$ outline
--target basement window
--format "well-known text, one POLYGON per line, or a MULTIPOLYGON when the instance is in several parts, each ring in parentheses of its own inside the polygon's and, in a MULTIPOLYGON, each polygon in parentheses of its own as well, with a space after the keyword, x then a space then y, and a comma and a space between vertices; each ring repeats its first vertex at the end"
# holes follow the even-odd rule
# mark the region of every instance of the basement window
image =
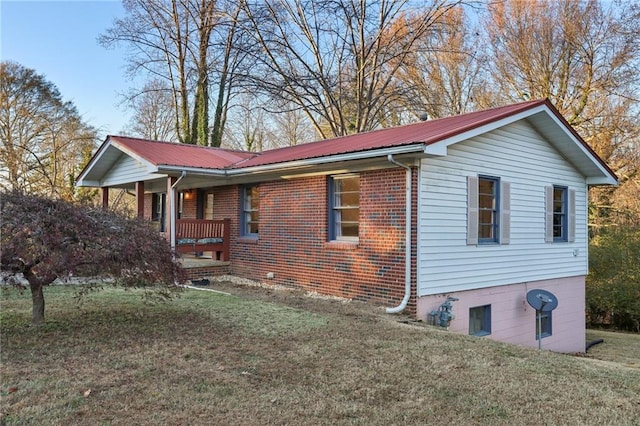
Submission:
POLYGON ((485 306, 472 307, 469 311, 469 334, 476 336, 483 336, 491 334, 491 305, 483 305, 485 306))
POLYGON ((552 335, 552 311, 543 311, 545 312, 540 312, 536 314, 536 340, 539 340, 543 338, 548 337, 552 335), (537 316, 540 315, 540 318, 537 316))

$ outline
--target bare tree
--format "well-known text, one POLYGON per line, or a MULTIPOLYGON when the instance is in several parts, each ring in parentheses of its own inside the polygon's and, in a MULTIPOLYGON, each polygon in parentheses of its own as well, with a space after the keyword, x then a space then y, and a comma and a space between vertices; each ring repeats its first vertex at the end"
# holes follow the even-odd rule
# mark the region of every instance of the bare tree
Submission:
POLYGON ((347 0, 268 0, 246 5, 250 31, 261 50, 253 59, 256 65, 248 76, 257 90, 270 96, 274 101, 274 110, 293 103, 304 112, 318 134, 323 138, 371 130, 379 125, 387 106, 400 95, 401 88, 392 84, 400 66, 408 56, 418 41, 446 11, 459 2, 446 0, 433 0, 414 8, 408 0, 365 0, 358 2, 347 0), (416 15, 416 24, 410 33, 393 23, 404 15, 416 15))
POLYGON ((289 105, 289 107, 284 109, 279 113, 273 115, 273 147, 291 146, 313 141, 316 137, 310 122, 301 110, 293 105, 289 105))
POLYGON ((143 74, 151 80, 164 79, 172 90, 175 131, 179 142, 220 146, 232 80, 229 75, 235 62, 231 56, 236 51, 232 49, 235 40, 239 5, 225 0, 124 0, 123 4, 127 14, 126 18, 116 20, 111 28, 99 38, 99 42, 107 48, 120 42, 130 47, 128 72, 133 75, 143 74), (215 83, 217 87, 214 100, 215 108, 213 126, 209 124, 210 87, 215 83))
MULTIPOLYGON (((486 60, 480 47, 481 41, 479 30, 472 28, 462 6, 460 6, 450 9, 440 17, 433 30, 428 32, 415 43, 415 47, 401 64, 397 77, 398 83, 406 88, 406 95, 401 98, 400 105, 418 117, 424 113, 430 118, 439 118, 469 112, 484 106, 484 72, 486 60)), ((397 24, 403 26, 409 30, 417 25, 416 18, 402 17, 397 24)))
POLYGON ((237 149, 253 152, 261 152, 270 145, 269 143, 271 132, 267 124, 267 118, 264 109, 264 100, 247 93, 239 96, 236 104, 231 112, 231 119, 226 129, 228 145, 232 146, 237 149))
POLYGON ((108 29, 97 41, 108 48, 119 43, 125 44, 129 48, 128 73, 133 76, 144 74, 160 79, 165 79, 172 90, 175 132, 181 142, 189 143, 191 136, 190 103, 190 86, 188 56, 188 41, 187 36, 190 30, 188 16, 182 7, 183 3, 175 0, 169 3, 158 0, 145 1, 135 0, 124 0, 123 5, 127 14, 125 18, 115 20, 112 28, 108 29))
POLYGON ((222 9, 226 11, 214 29, 214 34, 212 46, 214 62, 216 94, 215 98, 214 121, 211 131, 210 141, 212 146, 221 146, 224 133, 228 112, 231 106, 230 102, 234 95, 237 87, 241 85, 240 77, 252 68, 247 59, 248 55, 255 47, 251 47, 251 39, 245 30, 247 20, 244 14, 243 1, 228 1, 222 9))
MULTIPOLYGON (((604 4, 599 1, 564 0, 552 2, 542 0, 530 1, 505 0, 491 4, 486 22, 493 59, 490 63, 496 102, 505 102, 547 97, 595 150, 620 175, 621 183, 619 190, 604 189, 593 191, 591 200, 595 213, 592 217, 598 227, 598 217, 605 216, 610 219, 610 209, 627 209, 634 205, 630 200, 639 199, 640 147, 640 79, 640 8, 632 1, 622 1, 604 4)), ((627 211, 632 216, 638 216, 638 211, 627 211)))
POLYGON ((133 115, 128 124, 127 131, 134 136, 154 140, 175 141, 176 137, 174 122, 174 105, 172 101, 171 89, 166 84, 163 80, 153 80, 144 85, 141 91, 135 90, 128 99, 128 107, 133 110, 133 115))
POLYGON ((69 102, 65 102, 55 86, 33 70, 14 62, 0 62, 0 136, 2 143, 0 147, 0 188, 7 190, 15 190, 68 199, 73 199, 75 193, 74 178, 84 160, 93 148, 96 137, 95 130, 83 122, 75 106, 69 102))

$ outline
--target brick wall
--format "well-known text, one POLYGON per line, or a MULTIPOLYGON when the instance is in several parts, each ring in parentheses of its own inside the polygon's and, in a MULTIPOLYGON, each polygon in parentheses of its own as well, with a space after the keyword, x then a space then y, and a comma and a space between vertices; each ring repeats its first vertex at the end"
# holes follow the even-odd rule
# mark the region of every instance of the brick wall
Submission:
POLYGON ((194 190, 189 195, 183 194, 182 205, 182 211, 181 218, 188 219, 195 219, 197 212, 197 200, 196 191, 194 190))
POLYGON ((200 279, 215 276, 230 275, 229 265, 217 265, 215 266, 195 267, 186 269, 187 278, 191 280, 200 279))
MULTIPOLYGON (((230 272, 234 275, 270 283, 302 288, 321 293, 396 306, 404 296, 405 244, 405 169, 389 169, 360 173, 360 236, 358 245, 327 242, 328 209, 327 194, 327 177, 322 176, 260 183, 260 228, 258 240, 239 237, 240 188, 235 186, 215 188, 214 219, 230 218, 232 223, 231 236, 230 272), (274 279, 265 278, 270 271, 274 274, 274 279)), ((413 296, 409 305, 409 312, 415 312, 415 265, 416 253, 414 245, 412 252, 412 276, 413 296)), ((413 242, 416 234, 416 201, 417 173, 413 172, 413 242)))
POLYGON ((147 194, 144 194, 144 216, 147 220, 151 220, 152 216, 152 208, 153 198, 154 194, 149 193, 145 193, 147 194))

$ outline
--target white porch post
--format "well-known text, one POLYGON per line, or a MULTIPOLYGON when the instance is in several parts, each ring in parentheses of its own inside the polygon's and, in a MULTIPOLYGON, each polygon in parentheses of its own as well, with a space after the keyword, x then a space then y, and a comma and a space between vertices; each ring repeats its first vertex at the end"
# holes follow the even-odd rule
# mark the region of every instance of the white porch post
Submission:
POLYGON ((167 208, 170 213, 170 223, 169 230, 170 242, 172 250, 175 250, 176 240, 175 229, 176 231, 177 204, 176 189, 179 182, 187 175, 186 171, 182 171, 180 178, 173 177, 169 177, 167 181, 167 191, 169 195, 169 200, 167 208))
POLYGON ((169 238, 172 249, 175 249, 175 234, 174 230, 176 229, 176 208, 175 185, 178 178, 169 176, 167 179, 167 195, 166 210, 165 215, 169 217, 169 222, 166 229, 167 234, 169 238))

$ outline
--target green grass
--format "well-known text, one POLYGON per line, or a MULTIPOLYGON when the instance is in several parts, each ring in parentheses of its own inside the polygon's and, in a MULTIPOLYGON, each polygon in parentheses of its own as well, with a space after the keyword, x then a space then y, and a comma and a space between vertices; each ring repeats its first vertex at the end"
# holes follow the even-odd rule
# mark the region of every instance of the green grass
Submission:
MULTIPOLYGON (((37 328, 29 327, 30 295, 4 294, 0 302, 1 338, 1 413, 6 424, 240 424, 433 424, 442 422, 464 424, 640 424, 640 370, 627 362, 603 361, 533 350, 445 332, 428 327, 401 324, 370 305, 310 299, 296 293, 222 285, 223 289, 239 295, 227 296, 201 291, 186 291, 181 298, 167 303, 146 303, 137 291, 110 289, 88 295, 80 306, 75 303, 73 287, 46 288, 47 326, 37 328)), ((594 347, 589 355, 597 356, 594 347)))
POLYGON ((600 330, 588 330, 587 335, 587 342, 603 338, 604 342, 594 346, 588 350, 589 357, 593 358, 617 363, 631 367, 640 368, 640 334, 623 333, 600 330))

